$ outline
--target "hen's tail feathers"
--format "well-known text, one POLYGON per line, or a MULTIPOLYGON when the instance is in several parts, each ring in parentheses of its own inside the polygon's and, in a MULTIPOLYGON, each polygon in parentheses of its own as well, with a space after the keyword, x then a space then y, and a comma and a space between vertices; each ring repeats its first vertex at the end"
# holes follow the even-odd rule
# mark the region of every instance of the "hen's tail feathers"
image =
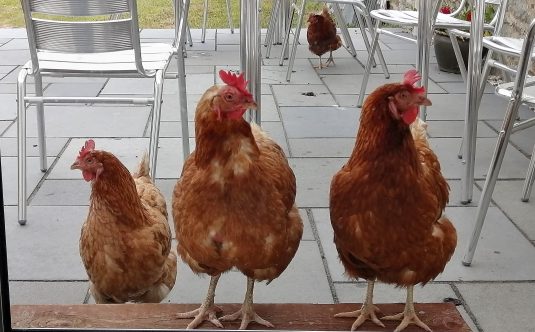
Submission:
POLYGON ((150 179, 150 172, 148 155, 146 151, 145 151, 143 155, 136 171, 134 172, 133 177, 136 178, 145 177, 149 177, 150 179))
POLYGON ((414 140, 420 140, 427 143, 427 123, 422 120, 418 118, 410 125, 410 129, 414 140))
POLYGON ((145 303, 159 303, 166 298, 174 286, 176 280, 177 270, 177 254, 172 249, 167 258, 163 268, 163 273, 159 283, 155 285, 146 293, 143 296, 139 301, 145 303))

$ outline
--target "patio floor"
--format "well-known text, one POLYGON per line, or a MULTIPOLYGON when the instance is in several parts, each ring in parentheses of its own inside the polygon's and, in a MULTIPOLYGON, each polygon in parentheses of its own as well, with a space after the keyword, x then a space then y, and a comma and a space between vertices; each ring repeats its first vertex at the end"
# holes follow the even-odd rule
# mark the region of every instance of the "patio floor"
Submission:
MULTIPOLYGON (((78 251, 80 228, 86 216, 90 187, 81 177, 79 172, 68 169, 86 138, 94 138, 98 147, 113 152, 132 170, 148 145, 149 108, 139 106, 47 106, 46 119, 50 170, 41 174, 38 165, 36 138, 30 139, 28 173, 30 198, 28 224, 22 227, 17 223, 16 112, 16 80, 19 69, 29 58, 25 31, 21 29, 0 29, 0 138, 8 246, 11 301, 16 304, 51 303, 91 303, 87 279, 78 251)), ((487 86, 479 117, 473 204, 460 205, 461 161, 457 157, 462 131, 465 108, 465 86, 460 76, 439 72, 433 55, 430 71, 429 96, 434 105, 428 108, 430 142, 442 165, 443 172, 451 187, 450 203, 446 211, 457 228, 459 240, 455 254, 443 273, 433 282, 415 291, 415 302, 442 302, 444 298, 457 298, 463 303, 458 308, 474 331, 535 331, 532 317, 535 301, 535 198, 526 204, 520 201, 521 189, 535 140, 535 127, 512 135, 472 267, 464 267, 461 263, 472 229, 478 200, 507 101, 493 95, 493 87, 487 86)), ((278 65, 279 46, 274 46, 272 57, 262 62, 262 126, 284 148, 297 178, 297 200, 305 225, 305 232, 297 255, 286 271, 269 285, 258 284, 254 300, 259 303, 319 303, 362 302, 366 283, 347 280, 333 244, 328 209, 328 194, 331 177, 344 164, 352 149, 360 111, 356 106, 366 53, 360 34, 351 29, 360 62, 351 57, 344 48, 334 53, 337 66, 317 71, 312 67, 318 60, 307 49, 306 34, 302 33, 291 83, 284 82, 286 68, 278 65)), ((207 30, 206 43, 200 43, 200 30, 192 30, 194 46, 188 49, 186 62, 190 131, 193 135, 193 114, 200 95, 215 82, 218 69, 239 69, 239 34, 231 34, 228 29, 207 30)), ((170 203, 172 190, 182 166, 177 83, 167 79, 165 87, 156 181, 170 203)), ((146 95, 152 92, 152 82, 127 79, 56 79, 45 79, 45 94, 130 95, 146 95)), ((185 264, 180 264, 176 286, 166 301, 173 303, 201 303, 207 289, 209 279, 196 277, 185 264)), ((390 81, 399 81, 403 73, 414 66, 416 53, 415 45, 400 40, 383 37, 381 45, 392 74, 390 81)), ((241 302, 245 291, 245 276, 231 271, 221 277, 216 302, 241 302)), ((404 290, 381 284, 376 287, 375 298, 377 303, 404 302, 404 290)), ((143 41, 171 40, 172 30, 142 30, 143 41)), ((368 92, 386 81, 378 66, 371 76, 368 92)), ((29 109, 27 134, 36 137, 35 109, 29 109)), ((521 116, 527 116, 529 111, 524 109, 521 116)))

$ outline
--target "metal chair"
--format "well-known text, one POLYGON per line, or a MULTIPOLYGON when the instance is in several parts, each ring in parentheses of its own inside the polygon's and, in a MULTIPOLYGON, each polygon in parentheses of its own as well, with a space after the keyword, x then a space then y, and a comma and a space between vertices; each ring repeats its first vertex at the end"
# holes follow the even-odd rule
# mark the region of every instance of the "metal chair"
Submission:
POLYGON ((149 150, 149 160, 152 178, 155 177, 161 108, 164 78, 169 77, 178 78, 183 147, 185 156, 189 155, 189 143, 183 50, 189 1, 175 5, 175 20, 176 26, 174 44, 154 43, 140 43, 136 0, 21 0, 28 38, 31 60, 26 63, 19 72, 17 84, 18 122, 17 132, 18 146, 18 216, 20 225, 24 225, 27 220, 26 137, 26 105, 35 104, 37 109, 38 137, 40 156, 40 167, 43 172, 47 171, 44 104, 53 103, 80 103, 143 104, 152 106, 152 117, 149 150), (119 77, 154 78, 154 91, 151 97, 140 98, 43 96, 43 87, 42 80, 43 76, 68 77, 119 77), (28 76, 33 76, 35 83, 35 96, 28 96, 26 92, 26 83, 28 76), (166 73, 171 60, 175 55, 177 59, 178 73, 166 73))
MULTIPOLYGON (((366 33, 365 26, 371 23, 367 8, 363 0, 329 0, 325 1, 315 0, 302 0, 301 4, 297 6, 297 0, 291 1, 291 13, 288 26, 283 43, 283 47, 281 53, 279 65, 283 66, 285 55, 289 42, 289 37, 291 33, 291 24, 297 11, 298 17, 292 47, 290 51, 286 80, 290 81, 301 30, 305 14, 305 9, 308 1, 321 2, 331 4, 336 18, 337 24, 340 29, 345 46, 348 51, 353 57, 357 56, 350 34, 340 8, 340 5, 347 5, 352 6, 357 18, 359 27, 362 33, 364 42, 368 50, 370 49, 370 44, 366 33)), ((269 58, 270 54, 274 28, 281 9, 281 4, 283 0, 278 0, 274 3, 265 43, 267 47, 266 53, 266 57, 269 58)), ((385 75, 388 78, 388 71, 380 49, 378 51, 379 59, 384 69, 385 75)))
MULTIPOLYGON (((208 0, 204 0, 204 7, 203 18, 202 29, 201 42, 204 43, 205 41, 206 34, 206 30, 208 11, 208 0)), ((231 9, 230 0, 226 0, 227 18, 229 27, 231 31, 231 33, 234 33, 234 30, 232 20, 231 9)))
MULTIPOLYGON (((516 122, 519 108, 523 103, 535 107, 535 80, 531 78, 527 79, 530 61, 535 58, 535 53, 533 49, 535 34, 535 19, 531 23, 525 39, 518 39, 494 36, 483 38, 483 46, 492 51, 514 56, 519 58, 517 69, 513 70, 503 64, 493 61, 493 66, 517 74, 514 82, 499 85, 496 90, 497 95, 510 99, 501 129, 498 134, 497 142, 486 178, 477 212, 475 225, 468 248, 463 260, 464 265, 469 266, 473 258, 494 189, 511 134, 519 130, 535 125, 535 117, 521 122, 516 122)), ((526 178, 524 183, 522 200, 527 201, 529 197, 535 176, 535 150, 533 151, 526 178)), ((484 74, 488 74, 490 64, 488 60, 484 68, 484 74)))
MULTIPOLYGON (((380 0, 379 8, 370 12, 371 17, 375 20, 375 26, 372 33, 375 37, 373 40, 361 87, 358 103, 358 107, 362 106, 369 77, 373 61, 373 56, 377 47, 379 36, 383 34, 416 43, 417 40, 406 35, 400 35, 390 30, 386 29, 380 28, 380 24, 385 23, 391 26, 414 27, 418 27, 418 11, 406 11, 386 9, 386 0, 380 0)), ((470 22, 456 18, 463 8, 467 0, 462 0, 457 9, 450 14, 439 13, 439 9, 441 1, 434 1, 432 31, 436 28, 454 30, 452 29, 463 30, 470 30, 470 22)), ((484 29, 493 30, 494 26, 490 24, 486 24, 484 29)), ((486 3, 495 4, 498 0, 485 0, 486 3)), ((432 34, 426 37, 431 41, 432 34)), ((425 110, 421 115, 425 119, 425 110)))

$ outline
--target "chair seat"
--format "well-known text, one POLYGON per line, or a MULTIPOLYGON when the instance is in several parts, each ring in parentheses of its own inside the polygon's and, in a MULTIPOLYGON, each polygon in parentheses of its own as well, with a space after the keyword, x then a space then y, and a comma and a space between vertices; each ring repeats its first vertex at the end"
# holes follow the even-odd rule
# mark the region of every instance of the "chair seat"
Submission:
MULTIPOLYGON (((407 26, 418 26, 418 11, 403 11, 383 9, 378 9, 370 11, 370 15, 374 18, 383 22, 394 24, 399 24, 407 26)), ((446 14, 438 13, 435 23, 435 28, 446 28, 469 29, 471 24, 470 21, 461 20, 446 14)), ((493 29, 493 26, 486 24, 484 28, 489 30, 493 29)))
MULTIPOLYGON (((522 95, 522 103, 527 104, 530 106, 535 106, 535 77, 528 77, 526 79, 522 95)), ((512 91, 514 87, 514 82, 506 82, 508 83, 499 84, 496 88, 496 94, 504 97, 508 99, 512 98, 512 91)))
MULTIPOLYGON (((92 73, 96 74, 106 72, 106 75, 113 74, 138 74, 135 64, 134 50, 121 51, 100 53, 71 53, 49 52, 39 51, 38 55, 41 72, 62 73, 92 73)), ((148 72, 165 69, 171 56, 173 55, 174 49, 172 45, 161 43, 141 43, 141 56, 144 69, 148 72)), ((31 60, 25 66, 31 69, 31 60)))
MULTIPOLYGON (((504 53, 514 56, 519 57, 521 53, 524 40, 519 38, 515 38, 494 36, 493 36, 483 38, 483 46, 492 50, 499 51, 497 52, 504 53)), ((535 57, 535 52, 532 53, 532 57, 535 57)))

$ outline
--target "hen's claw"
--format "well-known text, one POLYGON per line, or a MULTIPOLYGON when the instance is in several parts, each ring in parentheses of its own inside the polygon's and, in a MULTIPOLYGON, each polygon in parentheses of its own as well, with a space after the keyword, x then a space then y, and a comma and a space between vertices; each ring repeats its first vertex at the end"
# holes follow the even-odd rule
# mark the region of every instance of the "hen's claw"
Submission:
POLYGON ((193 329, 199 326, 202 322, 206 321, 210 321, 214 325, 220 328, 224 328, 224 327, 217 317, 217 313, 221 313, 222 309, 214 305, 208 307, 202 306, 197 309, 188 312, 182 313, 177 314, 177 318, 195 318, 188 324, 187 329, 193 329))
POLYGON ((405 329, 408 325, 412 324, 416 325, 425 330, 429 332, 433 332, 432 331, 426 324, 422 322, 415 312, 410 313, 406 314, 402 312, 398 314, 389 316, 382 317, 383 320, 402 320, 400 324, 398 325, 394 331, 395 332, 399 332, 405 329))
POLYGON ((346 312, 335 314, 334 318, 335 317, 340 318, 357 318, 353 324, 352 323, 351 331, 354 331, 368 319, 369 319, 377 325, 384 328, 385 326, 378 318, 376 314, 381 312, 377 306, 373 305, 369 305, 363 304, 362 308, 358 310, 350 312, 346 312))
POLYGON ((244 306, 239 310, 232 314, 226 315, 220 318, 221 321, 232 321, 242 318, 241 324, 239 329, 241 330, 246 329, 250 322, 255 322, 264 326, 272 328, 274 327, 274 325, 261 317, 250 307, 246 308, 244 313, 244 306))

